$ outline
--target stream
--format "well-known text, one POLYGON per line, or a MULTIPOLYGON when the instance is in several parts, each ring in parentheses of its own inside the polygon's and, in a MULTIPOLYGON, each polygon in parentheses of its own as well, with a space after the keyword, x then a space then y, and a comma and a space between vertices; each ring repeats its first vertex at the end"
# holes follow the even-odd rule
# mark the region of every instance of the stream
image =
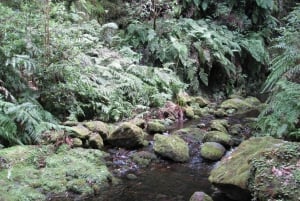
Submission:
MULTIPOLYGON (((135 153, 143 151, 152 152, 153 154, 152 145, 153 142, 150 138, 150 143, 148 147, 145 147, 139 150, 109 149, 106 151, 111 154, 108 160, 108 166, 111 170, 120 180, 119 184, 110 187, 99 196, 88 200, 99 201, 188 201, 193 193, 197 191, 201 191, 204 192, 212 197, 214 201, 232 201, 212 186, 208 180, 209 174, 216 162, 205 161, 200 157, 199 150, 201 143, 193 140, 189 142, 190 152, 191 159, 186 163, 178 163, 160 158, 156 162, 152 162, 148 167, 140 168, 131 160, 131 156, 135 153), (135 176, 133 179, 126 176, 131 173, 135 176)), ((197 123, 207 123, 211 120, 210 116, 206 119, 202 119, 201 122, 195 120, 184 123, 184 125, 176 125, 169 129, 170 133, 171 133, 182 128, 194 126, 195 128, 197 123)))

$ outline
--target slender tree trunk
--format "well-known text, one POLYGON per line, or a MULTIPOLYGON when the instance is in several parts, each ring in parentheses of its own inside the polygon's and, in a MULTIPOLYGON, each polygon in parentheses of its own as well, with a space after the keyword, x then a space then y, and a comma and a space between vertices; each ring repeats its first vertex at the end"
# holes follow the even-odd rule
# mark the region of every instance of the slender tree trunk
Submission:
POLYGON ((45 66, 48 66, 50 61, 50 29, 49 30, 50 23, 49 25, 50 17, 50 11, 51 7, 50 6, 51 0, 45 0, 44 14, 45 18, 44 25, 44 43, 45 53, 44 51, 45 66))

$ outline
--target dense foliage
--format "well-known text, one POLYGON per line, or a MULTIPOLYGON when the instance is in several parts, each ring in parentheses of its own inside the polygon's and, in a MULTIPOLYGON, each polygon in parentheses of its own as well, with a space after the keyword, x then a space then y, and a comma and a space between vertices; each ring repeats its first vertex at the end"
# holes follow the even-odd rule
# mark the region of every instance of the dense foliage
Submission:
POLYGON ((262 130, 265 135, 270 135, 278 137, 283 137, 289 139, 294 139, 299 140, 300 138, 299 120, 300 116, 300 106, 299 102, 300 94, 300 82, 299 78, 300 72, 300 44, 299 40, 300 34, 300 6, 297 6, 285 19, 285 25, 279 29, 280 34, 281 35, 274 40, 275 45, 271 48, 274 53, 274 58, 271 62, 271 72, 266 81, 264 91, 271 91, 271 95, 268 101, 268 104, 265 110, 261 113, 258 125, 262 130))
POLYGON ((63 0, 43 1, 15 1, 0 2, 0 126, 0 143, 10 144, 21 143, 35 143, 39 141, 39 137, 46 129, 62 129, 58 121, 96 119, 107 121, 116 121, 129 117, 136 111, 142 111, 150 107, 161 106, 167 100, 174 99, 179 91, 186 89, 195 94, 201 94, 205 88, 209 92, 221 91, 222 96, 237 92, 242 95, 259 85, 265 78, 269 61, 269 52, 266 47, 271 43, 271 72, 265 86, 265 91, 272 91, 268 107, 260 116, 259 127, 263 132, 280 137, 288 136, 294 139, 299 138, 299 79, 299 14, 299 6, 294 9, 285 20, 281 30, 273 29, 281 22, 271 15, 286 11, 281 1, 266 0, 239 1, 235 0, 217 1, 198 0, 160 1, 151 0, 135 1, 80 0, 72 1, 63 0), (280 34, 275 40, 270 40, 273 34, 280 34))

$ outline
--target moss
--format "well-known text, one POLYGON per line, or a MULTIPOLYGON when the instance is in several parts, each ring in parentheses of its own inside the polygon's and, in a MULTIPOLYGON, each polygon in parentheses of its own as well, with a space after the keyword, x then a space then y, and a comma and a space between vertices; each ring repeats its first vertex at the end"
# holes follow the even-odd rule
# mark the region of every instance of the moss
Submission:
POLYGON ((209 131, 211 132, 207 132, 204 137, 203 142, 216 142, 221 144, 225 146, 225 147, 229 147, 232 146, 232 142, 233 143, 230 135, 226 133, 219 131, 209 131))
POLYGON ((251 160, 251 173, 249 185, 250 190, 253 192, 253 196, 261 201, 274 200, 274 201, 285 200, 289 201, 298 200, 300 196, 300 173, 299 169, 300 157, 300 143, 285 142, 280 146, 275 147, 264 152, 261 157, 251 160))
POLYGON ((260 137, 256 138, 251 138, 248 140, 243 142, 239 146, 234 152, 227 156, 223 158, 216 168, 213 169, 209 177, 209 181, 217 185, 225 185, 236 186, 242 189, 246 189, 248 188, 247 184, 250 177, 250 166, 249 161, 260 156, 265 150, 270 148, 274 146, 278 146, 284 141, 275 139, 271 137, 260 137))
POLYGON ((220 160, 224 154, 226 150, 225 149, 221 144, 213 142, 206 142, 201 146, 201 150, 200 153, 203 158, 208 159, 214 161, 220 160))
POLYGON ((148 122, 147 128, 147 132, 152 133, 150 134, 158 133, 162 133, 166 131, 166 129, 165 125, 161 123, 158 121, 154 121, 156 120, 148 122))
POLYGON ((157 159, 157 157, 153 153, 145 151, 140 151, 142 152, 137 152, 135 153, 131 156, 133 161, 138 164, 138 165, 142 167, 146 167, 153 161, 157 159))
POLYGON ((156 153, 162 156, 178 162, 184 162, 189 160, 189 149, 187 143, 178 136, 175 135, 169 136, 157 134, 155 135, 154 136, 154 144, 153 148, 155 152, 156 153))
POLYGON ((90 130, 93 132, 95 132, 99 133, 104 140, 108 137, 109 133, 109 128, 107 124, 103 122, 99 121, 91 121, 89 122, 85 122, 84 125, 85 126, 90 130))
POLYGON ((70 149, 65 146, 60 146, 62 147, 55 152, 54 146, 17 146, 6 149, 0 150, 0 157, 6 160, 8 165, 5 168, 0 170, 0 180, 1 188, 0 190, 1 198, 5 200, 45 200, 46 194, 50 192, 53 193, 62 193, 70 189, 72 185, 70 184, 77 184, 73 188, 82 189, 77 192, 89 194, 94 192, 90 183, 101 187, 106 185, 111 176, 102 159, 105 155, 104 153, 98 150, 91 150, 79 148, 77 149, 70 149), (80 183, 76 183, 79 178, 85 181, 80 183))
POLYGON ((224 109, 233 109, 240 110, 242 111, 253 107, 253 105, 247 102, 242 99, 237 98, 234 98, 226 100, 225 101, 221 103, 220 107, 224 109))
POLYGON ((223 124, 222 120, 213 120, 212 119, 211 124, 210 126, 211 130, 220 131, 224 133, 228 133, 228 132, 226 128, 223 124))

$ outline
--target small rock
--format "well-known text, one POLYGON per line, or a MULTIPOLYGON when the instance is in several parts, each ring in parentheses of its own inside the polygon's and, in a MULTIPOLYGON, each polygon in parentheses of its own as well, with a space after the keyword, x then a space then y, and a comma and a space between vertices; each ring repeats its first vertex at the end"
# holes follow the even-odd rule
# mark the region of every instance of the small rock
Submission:
POLYGON ((225 127, 222 123, 222 121, 218 120, 212 120, 211 122, 210 129, 213 131, 220 131, 226 133, 228 133, 227 129, 225 127))
POLYGON ((136 180, 138 178, 135 174, 129 173, 131 174, 127 174, 126 177, 127 179, 132 180, 136 180))
POLYGON ((223 156, 226 150, 221 144, 214 142, 205 142, 201 147, 200 155, 204 158, 209 160, 216 161, 220 160, 223 156))
POLYGON ((82 147, 83 145, 83 143, 81 139, 79 138, 73 138, 73 147, 82 147))
POLYGON ((232 146, 232 141, 231 136, 226 133, 219 131, 210 131, 209 133, 208 131, 204 137, 203 142, 216 142, 221 144, 226 147, 228 147, 232 146))
POLYGON ((191 197, 189 201, 213 201, 212 198, 203 192, 195 192, 191 197))
POLYGON ((100 135, 101 134, 96 133, 92 133, 89 137, 89 143, 90 147, 94 148, 95 149, 102 149, 104 146, 103 140, 100 135))
POLYGON ((149 121, 147 127, 147 132, 149 132, 151 134, 158 133, 162 133, 166 131, 166 129, 165 125, 158 121, 154 120, 153 121, 149 121))

